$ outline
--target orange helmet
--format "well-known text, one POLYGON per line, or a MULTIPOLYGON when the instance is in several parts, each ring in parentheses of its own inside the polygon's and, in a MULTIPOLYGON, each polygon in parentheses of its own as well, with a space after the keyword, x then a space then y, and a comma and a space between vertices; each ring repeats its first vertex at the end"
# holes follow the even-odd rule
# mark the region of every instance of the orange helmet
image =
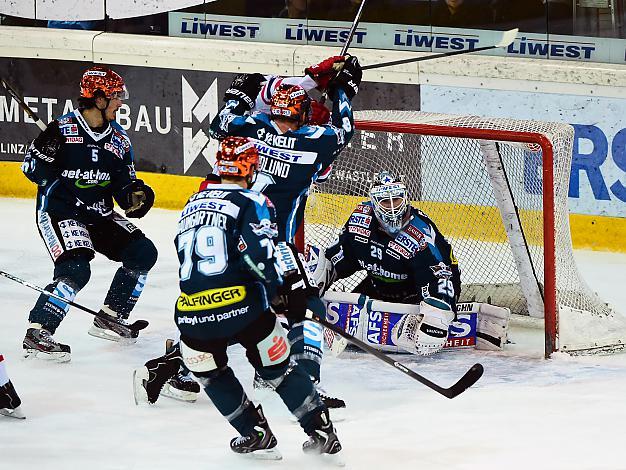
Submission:
POLYGON ((272 97, 271 102, 270 113, 272 117, 278 117, 298 121, 307 121, 310 105, 310 99, 304 89, 298 85, 281 84, 275 91, 272 97))
POLYGON ((115 72, 103 66, 95 66, 86 70, 83 74, 80 84, 80 96, 86 98, 94 98, 97 89, 104 93, 105 97, 109 99, 113 98, 128 99, 128 92, 121 76, 115 72))
POLYGON ((258 152, 253 141, 245 137, 239 137, 229 136, 222 141, 216 156, 216 163, 217 171, 220 176, 231 177, 242 177, 248 179, 252 178, 258 167, 258 152))

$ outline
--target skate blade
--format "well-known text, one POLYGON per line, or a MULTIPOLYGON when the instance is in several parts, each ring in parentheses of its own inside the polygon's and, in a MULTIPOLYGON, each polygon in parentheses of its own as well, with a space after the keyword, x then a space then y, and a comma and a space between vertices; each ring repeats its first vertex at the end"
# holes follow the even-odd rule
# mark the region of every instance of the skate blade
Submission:
POLYGON ((94 325, 92 325, 88 331, 89 335, 102 339, 118 342, 122 344, 134 344, 137 342, 137 338, 129 338, 123 337, 116 333, 110 330, 106 329, 100 328, 94 325))
POLYGON ((13 418, 20 419, 25 419, 26 417, 23 413, 21 409, 22 408, 18 406, 18 407, 14 409, 10 409, 2 408, 0 410, 0 415, 2 415, 13 418))
POLYGON ((342 451, 338 452, 334 454, 330 454, 304 453, 309 456, 314 460, 317 460, 320 464, 320 466, 326 465, 327 466, 329 465, 339 467, 345 467, 346 463, 342 451))
POLYGON ((263 449, 252 452, 238 454, 248 459, 261 460, 282 460, 282 455, 276 446, 270 449, 263 449))
POLYGON ((197 393, 186 391, 182 391, 173 387, 167 383, 166 383, 161 392, 160 395, 181 401, 195 403, 199 394, 197 393))
POLYGON ((35 349, 25 349, 23 354, 25 359, 35 359, 35 358, 52 362, 65 363, 70 362, 71 358, 71 353, 67 352, 46 352, 35 349))
POLYGON ((133 370, 133 384, 134 400, 136 405, 143 404, 150 404, 147 393, 143 385, 143 380, 148 380, 149 374, 148 370, 144 367, 133 370))

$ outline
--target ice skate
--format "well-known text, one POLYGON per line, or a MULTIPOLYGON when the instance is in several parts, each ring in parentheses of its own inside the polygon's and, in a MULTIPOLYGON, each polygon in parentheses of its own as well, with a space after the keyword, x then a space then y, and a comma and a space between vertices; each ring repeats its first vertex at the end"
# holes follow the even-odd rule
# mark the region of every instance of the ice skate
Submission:
POLYGON ((161 395, 164 396, 186 402, 194 402, 196 401, 201 390, 200 385, 185 371, 181 368, 176 375, 167 381, 161 391, 161 395))
POLYGON ((71 346, 56 342, 50 332, 42 328, 32 327, 28 328, 23 343, 24 357, 29 358, 35 357, 58 362, 69 362, 71 358, 71 346))
POLYGON ((263 414, 261 406, 257 406, 256 411, 258 420, 258 424, 254 426, 254 430, 250 434, 232 439, 230 443, 231 450, 236 453, 263 460, 279 460, 283 458, 277 447, 277 441, 270 428, 263 414))
POLYGON ((0 387, 0 415, 2 415, 19 419, 25 419, 25 416, 22 411, 20 405, 21 405, 21 401, 11 381, 10 381, 0 387))
POLYGON ((136 404, 143 403, 155 404, 166 383, 176 375, 179 371, 181 363, 179 349, 175 348, 163 356, 150 360, 142 367, 135 370, 133 374, 134 396, 136 404))
POLYGON ((342 447, 336 434, 335 428, 330 420, 329 414, 327 410, 322 410, 315 418, 313 430, 309 434, 309 440, 303 443, 303 451, 307 454, 320 456, 325 460, 339 466, 344 466, 345 462, 341 454, 342 447))
POLYGON ((346 405, 345 401, 339 398, 330 395, 318 384, 316 384, 315 387, 318 394, 320 398, 329 411, 332 417, 333 421, 337 422, 344 421, 346 418, 345 409, 346 411, 346 405))
POLYGON ((99 313, 103 315, 101 316, 95 317, 92 325, 88 332, 92 336, 108 340, 132 344, 136 342, 139 332, 131 330, 125 325, 126 321, 110 314, 101 309, 99 313), (106 317, 109 316, 110 320, 106 317))
POLYGON ((274 388, 259 375, 257 371, 255 373, 253 383, 254 396, 257 401, 264 401, 274 392, 274 388))

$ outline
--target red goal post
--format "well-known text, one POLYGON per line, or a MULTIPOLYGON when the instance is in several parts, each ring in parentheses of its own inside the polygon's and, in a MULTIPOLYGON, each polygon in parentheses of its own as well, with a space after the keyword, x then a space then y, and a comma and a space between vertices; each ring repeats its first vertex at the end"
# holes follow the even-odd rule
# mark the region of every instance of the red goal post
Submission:
MULTIPOLYGON (((431 217, 451 243, 459 260, 462 273, 462 300, 484 301, 511 308, 513 313, 545 318, 545 356, 559 350, 574 353, 604 352, 624 348, 626 334, 626 320, 603 303, 587 286, 575 266, 568 219, 567 196, 572 154, 573 128, 565 124, 505 119, 490 119, 468 116, 452 116, 421 112, 368 111, 357 113, 356 135, 338 158, 328 181, 313 187, 305 215, 306 243, 326 247, 334 239, 357 202, 366 199, 373 175, 379 171, 388 170, 402 177, 407 184, 412 203, 431 217)), ((352 290, 359 278, 334 284, 333 289, 352 290)))

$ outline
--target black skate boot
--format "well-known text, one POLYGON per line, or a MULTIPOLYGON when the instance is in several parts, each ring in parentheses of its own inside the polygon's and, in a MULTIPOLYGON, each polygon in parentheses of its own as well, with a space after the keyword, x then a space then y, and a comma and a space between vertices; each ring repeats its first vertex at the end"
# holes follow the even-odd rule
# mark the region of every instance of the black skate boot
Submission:
POLYGON ((23 343, 24 357, 28 358, 35 357, 61 362, 69 362, 71 358, 71 346, 56 342, 48 330, 38 327, 28 328, 23 343))
POLYGON ((267 460, 279 460, 283 458, 277 447, 277 440, 270 429, 260 405, 255 409, 257 416, 257 425, 254 426, 254 430, 250 434, 232 439, 230 443, 231 450, 236 453, 250 456, 258 459, 267 460))
POLYGON ((329 416, 328 410, 324 409, 319 412, 315 417, 312 426, 312 430, 306 432, 309 436, 309 440, 303 443, 303 451, 308 454, 317 455, 322 455, 337 465, 343 466, 345 463, 340 455, 342 447, 339 441, 334 427, 329 416))
POLYGON ((135 370, 133 374, 134 392, 135 404, 146 403, 155 404, 166 382, 176 375, 180 368, 182 361, 178 347, 175 347, 168 353, 163 356, 147 361, 144 367, 135 370))
MULTIPOLYGON (((161 395, 182 401, 191 402, 195 402, 201 390, 200 385, 192 378, 188 369, 183 365, 181 365, 180 369, 173 377, 168 380, 161 391, 161 395)), ((166 342, 166 354, 172 352, 174 349, 174 341, 169 338, 166 342)))
POLYGON ((0 387, 0 415, 21 419, 26 419, 20 407, 21 401, 11 381, 10 381, 0 387))
MULTIPOLYGON (((328 395, 324 389, 318 385, 314 386, 320 398, 326 407, 330 410, 334 411, 338 409, 342 409, 346 408, 346 404, 344 400, 328 395)), ((333 413, 333 419, 337 420, 336 419, 333 413)))
POLYGON ((92 325, 88 332, 91 335, 103 339, 131 344, 136 342, 139 332, 131 330, 126 326, 126 320, 120 317, 113 311, 105 307, 98 312, 103 316, 95 317, 92 325))

